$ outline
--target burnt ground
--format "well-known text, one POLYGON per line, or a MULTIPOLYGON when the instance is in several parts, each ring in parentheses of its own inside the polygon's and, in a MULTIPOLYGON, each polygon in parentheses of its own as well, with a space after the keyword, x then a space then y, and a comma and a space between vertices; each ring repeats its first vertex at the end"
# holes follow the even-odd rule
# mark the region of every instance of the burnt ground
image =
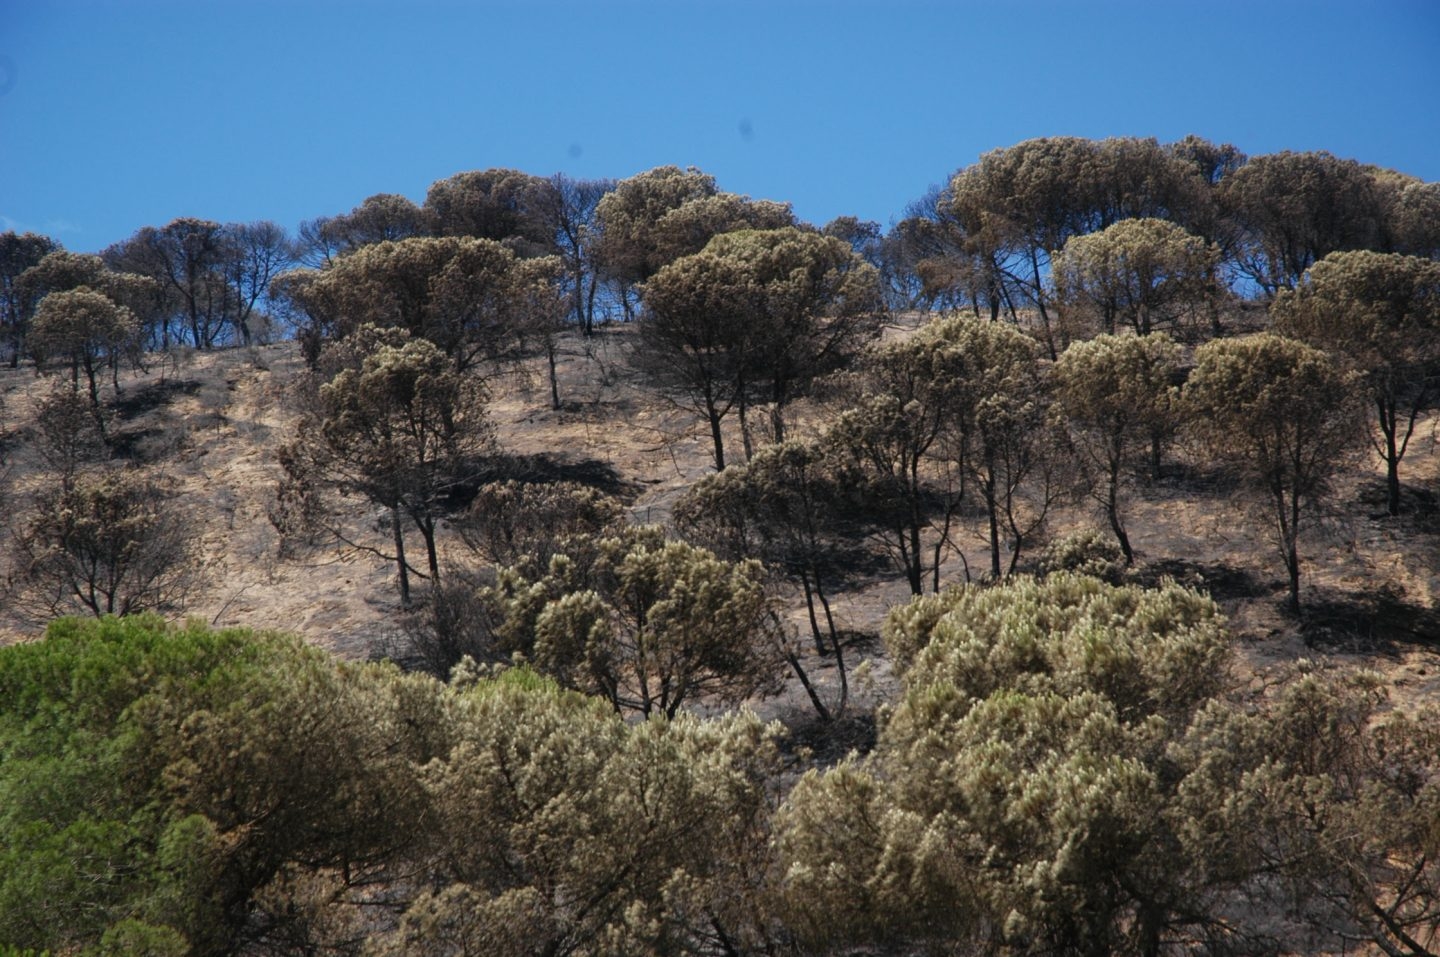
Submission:
MULTIPOLYGON (((1440 462, 1429 421, 1404 462, 1405 510, 1397 519, 1384 514, 1382 477, 1373 458, 1358 456, 1338 481, 1329 516, 1304 538, 1305 612, 1297 621, 1284 613, 1284 574, 1262 521, 1240 503, 1236 483, 1177 451, 1162 481, 1135 484, 1126 522, 1139 557, 1132 578, 1149 585, 1169 578, 1207 590, 1230 618, 1241 674, 1266 671, 1302 657, 1324 657, 1381 671, 1406 701, 1430 699, 1440 693, 1440 615, 1436 602, 1440 531, 1440 462)), ((159 470, 177 489, 173 505, 187 510, 203 556, 203 583, 175 613, 220 625, 289 630, 342 655, 365 658, 394 639, 399 609, 392 565, 363 548, 283 546, 275 515, 279 446, 296 428, 287 393, 303 370, 297 347, 290 344, 181 355, 120 377, 122 392, 110 405, 117 457, 159 470)), ((621 497, 638 521, 666 523, 677 496, 710 469, 710 440, 692 414, 645 389, 623 361, 631 332, 623 327, 562 342, 560 366, 562 406, 552 410, 540 359, 493 378, 491 411, 501 452, 493 464, 494 475, 537 481, 569 478, 621 497)), ((848 656, 852 665, 868 662, 854 688, 846 722, 821 734, 808 723, 813 710, 793 679, 778 699, 755 703, 762 713, 788 719, 797 741, 825 762, 874 740, 873 706, 895 686, 877 636, 888 609, 909 599, 908 587, 882 561, 851 554, 843 587, 833 595, 835 614, 853 637, 848 656)), ((27 500, 50 481, 25 438, 49 382, 25 368, 0 371, 4 416, 3 541, 23 531, 27 500)), ((942 569, 947 584, 989 568, 979 516, 965 515, 958 538, 966 554, 942 569)), ((347 536, 357 543, 384 544, 379 514, 359 500, 347 503, 347 536)), ((1054 510, 1042 535, 1102 525, 1093 508, 1077 500, 1054 510)), ((43 627, 8 603, 0 611, 0 640, 23 640, 43 627)), ((814 681, 833 700, 837 685, 833 662, 819 658, 801 641, 814 681)), ((791 416, 796 437, 815 433, 823 412, 800 402, 791 416)), ((442 530, 442 549, 451 560, 464 560, 459 540, 442 530)), ((799 633, 804 603, 790 596, 791 619, 799 633)), ((1044 538, 1029 545, 1020 565, 1037 555, 1044 538)), ((739 459, 739 435, 727 436, 739 459)))

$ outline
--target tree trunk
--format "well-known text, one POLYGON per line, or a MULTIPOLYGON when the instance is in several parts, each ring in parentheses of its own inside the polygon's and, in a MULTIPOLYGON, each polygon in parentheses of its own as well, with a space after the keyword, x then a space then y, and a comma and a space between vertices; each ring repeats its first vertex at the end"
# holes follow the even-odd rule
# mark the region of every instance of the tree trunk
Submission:
POLYGON ((391 516, 393 537, 399 574, 399 584, 402 606, 409 607, 411 603, 411 597, 407 563, 405 556, 400 512, 397 506, 391 506, 391 516))
POLYGON ((1401 492, 1398 474, 1398 457, 1394 456, 1393 453, 1387 456, 1387 497, 1388 515, 1397 517, 1400 513, 1400 498, 1401 492))
POLYGON ((1107 504, 1107 517, 1123 553, 1127 567, 1133 565, 1134 555, 1128 535, 1119 519, 1115 487, 1113 481, 1111 487, 1107 504))
POLYGON ((774 443, 779 444, 784 443, 786 432, 782 397, 775 395, 770 415, 774 443))
POLYGON ((723 442, 723 436, 721 428, 721 417, 712 400, 706 399, 706 410, 711 432, 715 467, 717 472, 723 470, 725 466, 723 442))
POLYGON ((97 378, 92 359, 87 356, 84 360, 83 365, 88 384, 88 393, 92 409, 98 410, 100 407, 97 378))
POLYGON ((738 399, 738 414, 741 431, 742 447, 746 461, 752 460, 754 453, 754 444, 748 416, 748 402, 742 385, 738 399))
POLYGON ((1109 466, 1107 497, 1105 505, 1107 518, 1122 550, 1127 567, 1133 565, 1134 555, 1130 541, 1121 521, 1118 508, 1118 491, 1120 466, 1119 449, 1112 449, 1112 456, 1109 466))
POLYGON ((1283 490, 1276 494, 1280 511, 1280 528, 1282 549, 1288 576, 1289 592, 1287 606, 1290 613, 1298 617, 1301 613, 1300 592, 1300 557, 1298 551, 1298 543, 1300 500, 1299 494, 1293 493, 1287 497, 1283 490))
POLYGON ((827 650, 824 643, 817 614, 815 608, 815 601, 808 571, 801 570, 801 581, 814 643, 817 654, 823 657, 827 655, 827 650))
POLYGON ((998 521, 998 504, 995 493, 995 480, 992 469, 987 476, 984 485, 984 494, 988 517, 992 580, 997 581, 1001 578, 999 523, 998 521))
POLYGON ((908 547, 910 559, 907 563, 907 570, 912 593, 917 596, 923 593, 923 576, 922 553, 920 538, 920 528, 918 518, 913 518, 909 530, 909 538, 908 547))
POLYGON ((908 534, 908 543, 902 532, 902 557, 906 559, 905 563, 912 594, 917 596, 923 594, 923 552, 921 546, 921 535, 922 517, 919 498, 918 457, 909 462, 907 478, 909 491, 910 507, 908 534))
POLYGON ((1402 454, 1397 437, 1398 429, 1398 418, 1394 402, 1381 398, 1377 398, 1377 405, 1381 430, 1384 440, 1382 453, 1386 461, 1387 478, 1387 506, 1389 515, 1398 516, 1400 511, 1400 485, 1398 477, 1398 467, 1402 454))
POLYGON ((1293 543, 1286 549, 1286 561, 1289 583, 1289 592, 1287 607, 1290 613, 1298 617, 1301 613, 1300 592, 1300 561, 1297 548, 1293 543))
POLYGON ((836 659, 837 673, 840 683, 840 698, 835 711, 837 717, 844 714, 848 703, 848 673, 842 646, 828 600, 825 595, 818 572, 814 572, 815 592, 823 608, 832 645, 836 659))
POLYGON ((582 329, 585 337, 590 338, 594 333, 594 316, 595 304, 598 288, 598 276, 592 273, 589 280, 589 288, 586 296, 585 309, 582 329))
POLYGON ((558 389, 557 366, 557 344, 553 335, 546 338, 546 350, 552 406, 552 410, 558 410, 562 407, 558 389))
POLYGON ((1055 361, 1058 357, 1052 332, 1050 318, 1044 301, 1042 281, 1038 264, 1038 257, 1032 248, 1030 256, 1035 286, 1035 302, 1041 321, 1043 333, 1043 340, 1046 346, 1050 360, 1055 361))
POLYGON ((827 722, 832 721, 832 716, 820 698, 809 679, 808 675, 798 657, 789 647, 785 646, 782 652, 802 685, 821 720, 827 722))
POLYGON ((426 547, 427 565, 431 580, 432 589, 438 587, 440 581, 436 543, 435 526, 435 518, 427 516, 424 520, 417 520, 416 524, 420 530, 426 547))

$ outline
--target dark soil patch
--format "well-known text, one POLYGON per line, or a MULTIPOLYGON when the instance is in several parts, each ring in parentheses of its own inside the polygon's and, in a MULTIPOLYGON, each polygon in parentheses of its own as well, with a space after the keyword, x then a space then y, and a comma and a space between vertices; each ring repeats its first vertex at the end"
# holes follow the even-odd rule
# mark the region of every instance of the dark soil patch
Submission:
POLYGON ((475 471, 472 478, 451 488, 442 503, 449 514, 458 514, 468 509, 482 486, 494 482, 513 481, 530 484, 548 484, 561 481, 568 481, 592 488, 628 503, 636 498, 640 490, 639 484, 623 477, 611 463, 596 458, 573 458, 568 456, 544 454, 518 455, 503 453, 486 459, 475 471))
POLYGON ((178 437, 163 428, 136 428, 113 432, 107 439, 107 445, 114 458, 138 464, 146 464, 162 461, 174 453, 178 437))
POLYGON ((1183 461, 1166 461, 1161 476, 1153 480, 1146 476, 1141 477, 1142 487, 1171 490, 1197 500, 1230 499, 1242 489, 1243 484, 1234 470, 1219 464, 1199 463, 1183 461))
POLYGON ((863 755, 873 751, 877 738, 877 724, 873 713, 849 714, 829 722, 822 721, 811 711, 785 722, 790 733, 782 746, 786 754, 800 761, 805 767, 827 768, 836 764, 852 752, 863 755))
POLYGON ((114 398, 109 407, 116 417, 123 420, 130 420, 145 414, 168 406, 178 397, 196 395, 204 384, 197 379, 170 379, 142 385, 114 398))

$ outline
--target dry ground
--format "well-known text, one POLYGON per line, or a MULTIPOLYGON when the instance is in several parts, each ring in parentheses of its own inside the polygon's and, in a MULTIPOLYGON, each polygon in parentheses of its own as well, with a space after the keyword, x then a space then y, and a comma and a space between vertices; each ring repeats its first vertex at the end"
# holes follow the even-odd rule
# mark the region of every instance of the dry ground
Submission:
MULTIPOLYGON (((1428 421, 1403 466, 1407 512, 1396 520, 1383 515, 1382 475, 1374 457, 1359 457, 1338 482, 1332 517, 1306 540, 1305 619, 1297 623, 1283 614, 1284 575, 1263 525, 1236 505, 1233 490, 1182 459, 1161 483, 1137 489, 1127 522, 1140 560, 1135 574, 1144 581, 1169 576, 1208 588, 1230 617, 1243 668, 1261 671, 1301 657, 1325 656, 1382 671, 1409 702, 1440 695, 1440 579, 1440 508, 1432 491, 1440 488, 1440 456, 1428 421)), ((205 581, 181 612, 217 624, 291 630, 342 655, 361 657, 373 653, 394 629, 398 607, 392 565, 364 552, 315 548, 282 561, 279 535, 270 520, 280 470, 274 452, 295 425, 285 397, 302 366, 293 344, 158 359, 147 372, 122 375, 117 428, 133 457, 154 462, 178 484, 177 505, 189 510, 205 557, 205 581)), ((540 361, 494 379, 491 412, 500 445, 511 454, 543 455, 566 467, 610 478, 628 491, 637 520, 664 522, 677 495, 709 469, 710 442, 692 417, 640 387, 623 362, 631 332, 623 328, 563 341, 560 368, 563 409, 552 411, 540 361)), ((6 458, 1 547, 24 526, 28 498, 47 480, 26 438, 48 381, 26 368, 0 371, 6 458)), ((877 570, 863 575, 835 601, 842 625, 860 633, 876 633, 888 608, 908 600, 908 589, 895 575, 877 570)), ((42 626, 9 601, 0 611, 0 642, 36 635, 42 626)), ((1099 522, 1094 511, 1076 502, 1054 513, 1046 531, 1051 535, 1099 522)), ((890 684, 877 641, 858 640, 852 658, 875 657, 871 695, 882 694, 890 684)), ((356 500, 351 517, 355 534, 381 544, 372 508, 356 500)), ((970 569, 989 567, 977 522, 964 536, 970 569)), ((766 712, 805 708, 797 692, 765 707, 766 712)), ((799 408, 794 416, 799 434, 818 421, 818 411, 799 408)), ((811 658, 821 685, 833 685, 834 669, 811 658)), ((953 561, 945 570, 946 581, 960 580, 963 565, 953 561)))

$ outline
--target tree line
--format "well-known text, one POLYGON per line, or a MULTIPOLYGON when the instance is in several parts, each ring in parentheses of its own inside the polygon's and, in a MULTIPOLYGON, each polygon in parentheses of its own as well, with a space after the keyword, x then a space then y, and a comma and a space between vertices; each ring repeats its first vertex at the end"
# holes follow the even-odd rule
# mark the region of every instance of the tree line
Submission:
MULTIPOLYGON (((1270 297, 1297 284, 1310 266, 1332 252, 1362 249, 1433 258, 1440 246, 1438 185, 1322 152, 1283 152, 1250 158, 1235 147, 1191 136, 1163 146, 1153 139, 1047 137, 992 151, 924 195, 887 231, 851 216, 838 217, 820 231, 843 240, 881 271, 889 304, 962 305, 997 316, 1033 308, 1050 338, 1067 277, 1095 295, 1105 323, 1113 326, 1118 308, 1146 333, 1153 304, 1139 300, 1139 289, 1092 275, 1078 261, 1061 270, 1051 259, 1069 243, 1135 219, 1160 219, 1185 233, 1129 225, 1100 245, 1081 241, 1070 259, 1120 258, 1152 258, 1147 268, 1183 287, 1206 281, 1221 289, 1270 297)), ((321 269, 366 246, 424 237, 486 239, 503 244, 521 259, 555 257, 569 317, 580 329, 593 330, 599 303, 629 319, 635 314, 637 288, 671 261, 701 251, 710 238, 723 232, 799 225, 788 205, 725 193, 701 171, 662 167, 622 181, 543 177, 506 169, 465 172, 433 183, 421 205, 395 194, 375 194, 348 213, 307 220, 292 235, 272 222, 222 224, 188 217, 144 228, 100 254, 104 269, 148 278, 157 286, 121 301, 141 318, 150 346, 212 347, 295 330, 295 307, 273 281, 296 266, 321 269)), ((21 285, 19 276, 60 247, 46 236, 8 234, 0 248, 0 315, 12 362, 25 354, 25 335, 40 297, 90 282, 57 264, 21 285)))
MULTIPOLYGON (((1291 610, 1300 609, 1300 533, 1357 435, 1357 407, 1371 406, 1370 439, 1385 463, 1387 512, 1401 512, 1401 463, 1434 396, 1440 338, 1435 185, 1316 152, 1254 157, 1192 137, 1174 143, 1053 137, 990 152, 919 203, 887 233, 846 216, 818 229, 796 221, 788 206, 722 192, 708 174, 666 166, 617 182, 582 182, 497 170, 459 174, 433 184, 422 206, 395 195, 372 196, 350 213, 306 222, 294 240, 272 223, 223 225, 190 219, 144 229, 98 256, 70 254, 42 236, 0 236, 3 309, 13 362, 27 352, 41 371, 68 374, 45 418, 70 430, 44 443, 62 462, 62 492, 73 495, 79 462, 107 444, 102 382, 155 347, 249 341, 281 320, 299 339, 311 373, 295 394, 303 424, 279 456, 286 475, 275 513, 283 524, 325 525, 326 495, 358 493, 386 512, 402 602, 411 603, 411 577, 442 581, 435 532, 481 484, 492 445, 484 383, 507 363, 539 351, 548 361, 551 407, 561 408, 557 339, 568 326, 593 333, 598 289, 638 320, 630 363, 661 396, 692 412, 709 436, 716 471, 736 461, 733 428, 746 463, 789 438, 787 412, 797 400, 825 395, 832 421, 800 438, 808 473, 846 491, 849 507, 809 505, 832 516, 855 515, 915 591, 938 588, 942 562, 965 556, 955 540, 956 519, 975 503, 983 510, 992 580, 1014 571, 1057 500, 1091 496, 1128 564, 1135 558, 1125 523, 1126 491, 1142 473, 1153 483, 1176 436, 1249 479, 1260 493, 1289 577, 1291 610), (976 321, 944 318, 903 341, 877 341, 893 306, 964 306, 976 321), (1242 306, 1237 291, 1259 296, 1276 338, 1232 339, 1224 328, 1242 306), (58 405, 88 399, 93 428, 58 405), (424 563, 409 560, 405 527, 421 536, 424 563)), ((114 583, 82 602, 89 610, 129 608, 114 583)), ((824 595, 818 564, 799 583, 824 595)), ((91 581, 59 591, 97 592, 91 581)))

